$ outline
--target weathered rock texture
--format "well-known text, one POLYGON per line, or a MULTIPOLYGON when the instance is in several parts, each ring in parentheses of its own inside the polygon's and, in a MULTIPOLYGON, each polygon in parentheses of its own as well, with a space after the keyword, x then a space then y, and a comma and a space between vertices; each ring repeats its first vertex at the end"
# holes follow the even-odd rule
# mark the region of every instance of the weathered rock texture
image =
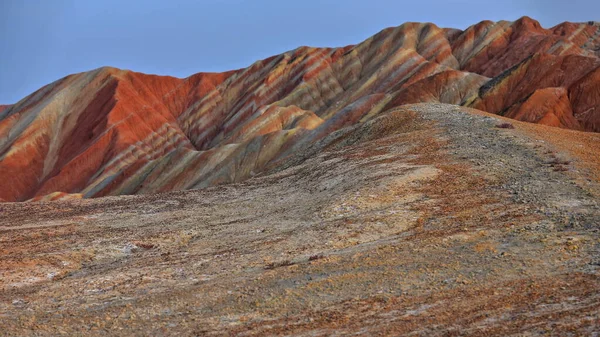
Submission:
POLYGON ((596 23, 564 23, 546 30, 533 20, 525 17, 515 22, 482 22, 464 30, 438 28, 435 24, 409 23, 386 29, 357 45, 340 48, 316 48, 304 47, 257 62, 247 68, 223 73, 200 73, 184 79, 149 75, 111 68, 104 68, 68 76, 44 87, 15 104, 0 111, 0 200, 15 201, 148 193, 196 188, 243 180, 260 173, 282 167, 294 153, 303 151, 339 130, 365 122, 401 105, 422 102, 458 104, 525 121, 578 130, 600 131, 600 25, 596 23))
MULTIPOLYGON (((366 122, 334 132, 286 161, 281 171, 236 183, 194 190, 153 194, 49 202, 3 203, 0 210, 0 336, 312 336, 593 336, 600 328, 600 198, 600 159, 597 154, 600 134, 560 129, 517 121, 454 105, 427 103, 394 108, 366 122), (496 127, 510 120, 514 128, 496 127)), ((292 108, 283 111, 282 126, 294 115, 303 116, 303 110, 292 108)))

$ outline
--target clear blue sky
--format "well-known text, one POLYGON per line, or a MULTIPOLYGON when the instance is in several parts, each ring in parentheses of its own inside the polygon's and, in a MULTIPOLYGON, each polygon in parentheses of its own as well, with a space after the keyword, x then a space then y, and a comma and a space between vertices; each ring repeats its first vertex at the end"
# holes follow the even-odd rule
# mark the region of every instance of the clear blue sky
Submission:
POLYGON ((513 20, 526 14, 541 22, 545 28, 563 21, 580 21, 599 20, 600 0, 435 0, 362 0, 294 0, 199 0, 195 1, 111 0, 0 0, 0 104, 14 103, 40 87, 69 74, 89 70, 107 65, 141 72, 186 77, 199 71, 221 71, 245 67, 257 60, 304 45, 315 46, 339 46, 357 43, 386 27, 399 25, 405 21, 433 22, 442 27, 464 28, 482 20, 513 20))

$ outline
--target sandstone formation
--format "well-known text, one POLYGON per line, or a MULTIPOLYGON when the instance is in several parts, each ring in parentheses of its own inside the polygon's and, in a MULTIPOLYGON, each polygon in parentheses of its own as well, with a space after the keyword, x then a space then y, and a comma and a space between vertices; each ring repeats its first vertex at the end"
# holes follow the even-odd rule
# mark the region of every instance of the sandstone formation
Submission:
POLYGON ((466 106, 519 120, 578 130, 600 132, 600 25, 596 23, 564 23, 546 30, 533 20, 525 17, 514 22, 481 22, 465 30, 445 29, 429 23, 406 23, 398 27, 386 29, 356 45, 339 48, 318 48, 302 47, 255 63, 248 68, 222 73, 200 73, 184 79, 143 74, 107 67, 69 76, 48 85, 0 112, 0 198, 6 201, 51 200, 67 196, 85 198, 112 195, 143 194, 204 187, 239 181, 284 167, 293 154, 306 151, 334 136, 339 130, 368 122, 393 109, 409 103, 446 103, 466 106))

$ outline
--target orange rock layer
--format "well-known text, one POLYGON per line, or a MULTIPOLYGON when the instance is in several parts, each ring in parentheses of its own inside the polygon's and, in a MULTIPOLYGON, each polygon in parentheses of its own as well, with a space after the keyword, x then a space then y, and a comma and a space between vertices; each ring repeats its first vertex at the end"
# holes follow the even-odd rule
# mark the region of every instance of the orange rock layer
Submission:
POLYGON ((7 201, 52 200, 67 197, 95 197, 109 195, 148 193, 203 187, 241 180, 285 164, 296 153, 332 142, 336 131, 368 120, 386 111, 408 103, 437 102, 464 105, 520 120, 579 130, 600 132, 600 23, 564 23, 546 30, 533 20, 525 17, 517 21, 482 22, 464 30, 444 29, 429 23, 406 23, 398 27, 386 29, 357 45, 340 48, 318 48, 302 47, 255 63, 248 68, 222 73, 200 73, 184 79, 150 75, 112 68, 104 68, 68 76, 44 87, 11 106, 0 107, 0 199, 7 201))

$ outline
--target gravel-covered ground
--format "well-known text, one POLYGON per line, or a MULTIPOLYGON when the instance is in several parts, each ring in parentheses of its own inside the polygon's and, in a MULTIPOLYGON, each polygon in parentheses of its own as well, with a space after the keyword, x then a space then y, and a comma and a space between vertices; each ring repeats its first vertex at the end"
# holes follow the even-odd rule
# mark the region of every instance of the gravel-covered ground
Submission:
MULTIPOLYGON (((290 164, 241 183, 198 190, 145 196, 124 196, 89 200, 0 205, 0 335, 299 335, 303 336, 358 335, 592 335, 600 330, 600 210, 598 204, 598 184, 588 160, 531 131, 532 126, 512 121, 515 128, 497 128, 505 120, 463 108, 440 104, 419 104, 391 111, 379 118, 333 134, 321 143, 299 151, 290 164)), ((576 142, 589 136, 571 131, 563 141, 576 142)))

